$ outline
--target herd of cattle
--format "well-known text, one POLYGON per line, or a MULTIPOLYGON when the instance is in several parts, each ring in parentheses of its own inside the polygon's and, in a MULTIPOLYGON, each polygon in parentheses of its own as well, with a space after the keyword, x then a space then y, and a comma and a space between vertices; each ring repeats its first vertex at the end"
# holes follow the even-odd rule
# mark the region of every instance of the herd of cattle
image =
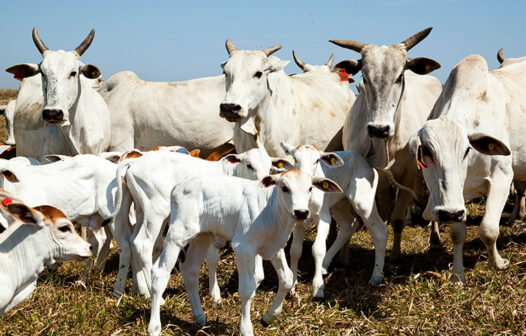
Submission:
POLYGON ((134 291, 152 299, 149 333, 157 336, 161 333, 160 306, 171 272, 178 260, 195 320, 201 326, 207 322, 199 298, 198 272, 206 258, 211 298, 222 300, 215 273, 220 249, 229 241, 236 257, 241 305, 241 335, 253 335, 249 306, 263 275, 262 259, 270 260, 279 278, 278 294, 262 320, 267 324, 280 314, 285 296, 295 288, 306 223, 313 223, 318 231, 312 250, 316 269, 312 284, 313 297, 324 297, 324 276, 333 258, 362 223, 372 235, 376 261, 369 283, 381 284, 390 222, 394 235, 391 257, 400 257, 401 235, 411 203, 424 201, 424 181, 430 193, 422 216, 433 223, 430 244, 440 244, 439 222, 450 224, 454 250, 453 279, 464 282, 463 245, 466 239, 466 201, 483 196, 487 199, 479 234, 488 251, 489 264, 504 270, 510 262, 500 256, 496 246, 500 218, 513 180, 526 181, 526 146, 521 145, 526 128, 526 59, 505 59, 499 50, 500 67, 491 71, 482 56, 470 55, 455 65, 444 85, 428 74, 441 66, 429 57, 407 58, 407 52, 430 34, 431 27, 391 46, 378 46, 350 40, 330 40, 334 44, 360 53, 360 59, 342 61, 333 66, 333 56, 322 66, 309 65, 293 55, 303 73, 288 75, 283 70, 288 63, 272 55, 281 45, 259 50, 241 50, 227 39, 228 60, 222 64, 223 75, 180 82, 146 82, 127 70, 102 81, 99 68, 79 60, 94 39, 94 30, 74 51, 50 50, 33 28, 33 41, 43 57, 39 64, 19 64, 6 69, 21 81, 17 99, 4 107, 9 136, 5 144, 16 145, 17 158, 0 159, 0 221, 3 232, 0 236, 0 314, 5 313, 30 296, 44 267, 68 260, 94 257, 95 269, 102 270, 113 237, 119 248, 119 268, 113 294, 121 296, 131 266, 134 291), (332 219, 340 226, 339 235, 327 252, 326 241, 332 219), (355 97, 348 84, 360 70, 363 77, 355 97), (283 249, 292 233, 290 269, 283 249), (80 224, 86 236, 80 238, 72 223, 80 224), (220 155, 230 151, 233 144, 238 154, 220 155))

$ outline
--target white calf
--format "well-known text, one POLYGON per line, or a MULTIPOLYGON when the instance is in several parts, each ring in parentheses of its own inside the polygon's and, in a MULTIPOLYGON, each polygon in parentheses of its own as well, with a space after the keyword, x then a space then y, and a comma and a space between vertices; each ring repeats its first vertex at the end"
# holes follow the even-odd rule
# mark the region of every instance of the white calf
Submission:
MULTIPOLYGON (((387 227, 381 218, 376 207, 375 196, 378 183, 378 174, 356 151, 342 151, 331 153, 325 153, 311 145, 301 145, 297 147, 282 142, 282 147, 287 154, 293 156, 295 160, 295 167, 320 178, 329 178, 337 183, 344 190, 343 194, 328 194, 313 191, 309 207, 311 211, 314 224, 317 226, 317 235, 312 250, 315 262, 315 272, 313 282, 313 296, 320 298, 324 296, 324 287, 322 274, 325 274, 332 259, 349 239, 358 226, 356 215, 360 217, 371 234, 375 250, 375 265, 370 281, 371 285, 381 283, 384 263, 388 231, 387 227), (330 228, 331 214, 340 226, 340 233, 326 255, 326 239, 330 228)), ((298 261, 301 255, 305 229, 303 225, 297 225, 294 231, 291 249, 291 268, 294 274, 294 283, 296 285, 298 261)))
POLYGON ((45 266, 58 261, 86 258, 91 257, 91 246, 76 233, 72 223, 60 210, 50 206, 40 206, 33 209, 22 203, 9 203, 5 208, 16 220, 5 232, 0 235, 0 282, 2 286, 0 293, 0 314, 7 312, 29 297, 35 288, 38 276, 45 266))
POLYGON ((266 323, 272 321, 281 311, 284 298, 292 286, 292 274, 287 264, 283 249, 297 220, 300 226, 309 215, 308 209, 312 186, 327 192, 342 192, 338 185, 329 179, 312 177, 307 173, 294 169, 278 175, 264 177, 261 182, 251 181, 228 176, 197 176, 175 187, 171 195, 170 225, 163 250, 153 269, 151 318, 148 330, 151 335, 159 335, 161 330, 160 313, 161 299, 180 251, 190 243, 181 271, 189 297, 195 321, 200 325, 205 325, 206 319, 200 301, 198 289, 198 277, 200 266, 210 245, 221 247, 229 240, 235 253, 239 277, 239 291, 242 313, 240 329, 241 335, 254 335, 250 316, 250 305, 256 289, 255 270, 256 255, 271 261, 279 277, 279 287, 275 300, 263 318, 266 323))
MULTIPOLYGON (((253 179, 260 179, 269 173, 271 167, 282 168, 289 168, 293 166, 284 159, 270 158, 264 149, 255 148, 242 154, 231 154, 218 161, 213 162, 185 155, 168 152, 150 152, 142 154, 138 152, 120 164, 117 173, 118 186, 117 201, 119 205, 116 210, 123 216, 127 213, 132 201, 135 205, 137 214, 137 222, 131 239, 133 252, 139 259, 141 265, 135 265, 135 270, 143 269, 142 276, 137 277, 140 294, 150 297, 152 259, 159 255, 162 244, 162 233, 170 212, 170 192, 176 184, 199 174, 230 175, 253 179), (122 184, 122 175, 126 183, 126 188, 122 184), (154 246, 160 247, 154 254, 154 246)), ((218 253, 212 250, 206 261, 211 273, 210 280, 211 294, 215 301, 220 301, 220 294, 215 275, 215 270, 218 260, 218 253)), ((123 292, 114 292, 117 296, 123 292)))

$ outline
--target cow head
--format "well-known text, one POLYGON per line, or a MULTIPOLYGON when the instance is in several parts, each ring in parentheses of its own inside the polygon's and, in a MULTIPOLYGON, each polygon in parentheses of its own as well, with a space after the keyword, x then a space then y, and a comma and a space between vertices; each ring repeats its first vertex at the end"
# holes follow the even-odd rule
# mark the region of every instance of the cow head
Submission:
POLYGON ((270 173, 275 173, 284 171, 293 167, 291 163, 284 159, 276 158, 272 158, 269 156, 264 148, 254 148, 240 154, 230 154, 221 159, 224 165, 227 164, 235 164, 234 173, 235 176, 256 180, 261 180, 262 178, 270 173))
POLYGON ((240 121, 249 116, 250 112, 256 109, 266 98, 270 93, 269 85, 267 81, 269 74, 282 70, 287 65, 289 61, 284 61, 269 55, 281 49, 280 45, 272 46, 262 50, 244 50, 238 49, 230 40, 226 40, 226 47, 229 54, 229 60, 221 66, 226 77, 226 93, 224 101, 220 105, 220 116, 232 122, 240 121))
POLYGON ((42 55, 43 59, 40 64, 19 64, 6 69, 7 72, 14 74, 16 79, 21 79, 33 76, 39 73, 42 75, 42 86, 44 97, 44 106, 42 112, 43 121, 53 124, 58 124, 69 125, 69 111, 77 102, 79 97, 81 84, 80 79, 80 75, 90 79, 94 79, 100 77, 100 71, 96 66, 89 64, 83 64, 80 60, 80 58, 90 45, 94 37, 95 33, 93 29, 83 42, 75 49, 71 51, 64 51, 62 50, 52 51, 43 43, 38 34, 36 28, 33 28, 33 40, 37 48, 42 55))
POLYGON ((319 149, 312 145, 302 145, 295 147, 289 144, 281 142, 281 146, 286 154, 292 156, 295 161, 294 167, 310 174, 314 176, 319 168, 321 162, 328 167, 333 168, 339 167, 345 164, 343 160, 335 153, 329 153, 320 151, 319 149))
POLYGON ((261 180, 262 187, 268 187, 272 185, 276 185, 278 189, 278 197, 280 205, 290 213, 295 220, 306 220, 310 215, 309 210, 309 203, 313 186, 324 192, 342 192, 341 188, 332 180, 324 178, 312 177, 309 173, 296 169, 292 169, 277 175, 271 175, 267 176, 261 180))
POLYGON ((378 46, 350 40, 330 40, 332 43, 361 53, 362 58, 358 60, 348 60, 340 62, 334 67, 343 68, 350 74, 355 74, 361 70, 363 77, 363 82, 359 87, 368 107, 368 120, 366 134, 371 137, 384 139, 392 137, 395 133, 395 113, 402 98, 404 87, 404 74, 407 69, 419 74, 426 74, 440 68, 440 64, 431 59, 421 58, 407 59, 407 52, 426 37, 430 32, 432 28, 428 28, 399 43, 389 46, 378 46))
POLYGON ((92 255, 92 246, 85 241, 79 236, 70 220, 59 210, 50 206, 41 206, 32 208, 22 203, 13 203, 7 204, 7 210, 14 219, 20 222, 38 227, 41 230, 48 230, 50 239, 47 241, 42 241, 43 244, 50 243, 52 246, 52 254, 54 261, 63 261, 87 258, 92 255))
POLYGON ((333 64, 334 58, 334 54, 332 54, 327 62, 322 65, 313 65, 304 63, 295 52, 296 51, 292 51, 293 55, 293 58, 297 66, 299 67, 305 72, 317 71, 330 72, 333 64))
POLYGON ((409 149, 423 172, 425 181, 430 193, 429 204, 424 213, 425 219, 444 222, 457 222, 466 220, 466 210, 463 192, 469 161, 475 151, 488 155, 509 155, 510 151, 502 142, 488 135, 480 133, 468 134, 459 123, 446 117, 427 121, 422 129, 409 139, 409 149))

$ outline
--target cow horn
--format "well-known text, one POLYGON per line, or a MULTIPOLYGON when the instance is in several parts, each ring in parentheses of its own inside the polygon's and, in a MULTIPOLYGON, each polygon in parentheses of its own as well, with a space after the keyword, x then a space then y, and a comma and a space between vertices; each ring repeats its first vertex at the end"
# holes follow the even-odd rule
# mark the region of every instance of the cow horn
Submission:
POLYGON ((278 44, 278 45, 271 46, 262 50, 266 55, 267 56, 269 56, 275 52, 281 49, 282 47, 282 46, 278 44))
POLYGON ((365 43, 351 40, 329 40, 329 42, 330 42, 344 48, 350 49, 355 51, 361 53, 362 49, 367 45, 365 43))
POLYGON ((230 39, 227 39, 225 43, 226 48, 229 54, 230 55, 231 55, 233 51, 238 50, 238 49, 233 43, 230 39))
POLYGON ((407 51, 408 51, 413 47, 423 40, 425 38, 426 38, 431 31, 433 27, 429 27, 415 34, 402 42, 405 46, 407 51))
POLYGON ((333 63, 334 59, 334 53, 332 54, 331 55, 329 59, 324 65, 326 65, 329 69, 332 68, 333 63))
POLYGON ((95 30, 93 29, 92 29, 88 36, 85 39, 74 51, 80 56, 82 56, 87 49, 88 49, 92 42, 95 34, 95 30))
POLYGON ((37 48, 40 52, 42 54, 46 51, 50 50, 49 49, 43 42, 39 36, 37 31, 36 27, 34 27, 32 33, 33 40, 37 48))
POLYGON ((505 60, 505 58, 503 54, 503 48, 499 49, 499 50, 497 54, 497 59, 500 64, 502 64, 505 60))
POLYGON ((295 63, 303 70, 304 70, 305 64, 296 54, 294 50, 292 52, 295 63))

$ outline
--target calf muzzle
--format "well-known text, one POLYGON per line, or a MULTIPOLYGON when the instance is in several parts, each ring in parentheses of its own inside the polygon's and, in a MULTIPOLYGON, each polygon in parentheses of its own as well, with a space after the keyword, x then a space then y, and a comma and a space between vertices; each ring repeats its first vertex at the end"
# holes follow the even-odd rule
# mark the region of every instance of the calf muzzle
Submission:
POLYGON ((64 115, 63 111, 59 109, 44 109, 42 112, 42 116, 43 120, 52 124, 54 124, 59 123, 63 121, 64 115))
POLYGON ((298 220, 304 220, 308 218, 309 214, 309 210, 294 210, 293 213, 294 218, 298 220))

